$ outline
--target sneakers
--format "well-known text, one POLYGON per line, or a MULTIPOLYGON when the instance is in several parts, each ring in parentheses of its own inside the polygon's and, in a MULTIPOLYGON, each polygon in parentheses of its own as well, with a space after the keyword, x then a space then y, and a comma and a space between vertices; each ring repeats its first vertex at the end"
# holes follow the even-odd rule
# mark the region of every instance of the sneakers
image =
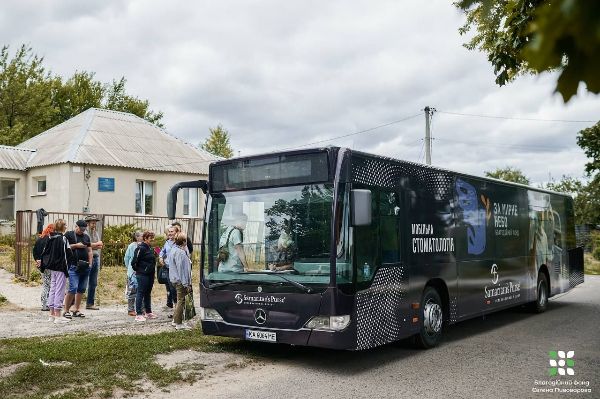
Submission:
POLYGON ((178 324, 176 325, 175 326, 176 330, 191 330, 192 328, 192 327, 186 324, 178 324))
POLYGON ((146 313, 145 317, 148 319, 155 319, 159 316, 157 316, 153 313, 146 313))
POLYGON ((135 317, 135 321, 138 322, 144 322, 146 321, 146 317, 142 316, 143 315, 138 315, 135 317))
POLYGON ((54 322, 54 324, 62 324, 71 322, 71 319, 70 319, 63 317, 55 317, 54 322))
POLYGON ((128 314, 130 316, 135 316, 137 315, 135 311, 128 311, 127 315, 128 314))
POLYGON ((41 311, 48 311, 51 309, 48 307, 43 307, 42 306, 41 311))

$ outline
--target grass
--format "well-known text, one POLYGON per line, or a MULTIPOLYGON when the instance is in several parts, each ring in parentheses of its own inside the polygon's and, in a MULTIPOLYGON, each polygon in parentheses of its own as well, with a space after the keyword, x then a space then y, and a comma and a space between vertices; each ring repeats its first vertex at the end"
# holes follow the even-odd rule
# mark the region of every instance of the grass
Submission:
POLYGON ((584 253, 584 272, 585 274, 589 274, 600 275, 600 261, 594 259, 592 255, 588 253, 584 253))
POLYGON ((5 297, 1 294, 0 295, 0 307, 1 307, 7 304, 8 302, 7 298, 5 297))
MULTIPOLYGON (((11 374, 0 380, 0 397, 8 399, 26 397, 34 399, 48 397, 57 398, 112 397, 115 392, 133 393, 141 391, 142 384, 149 381, 159 388, 181 381, 192 382, 199 378, 198 373, 189 373, 191 365, 167 369, 155 362, 155 355, 179 350, 195 350, 208 352, 239 351, 231 339, 204 336, 198 328, 188 332, 167 332, 150 335, 133 335, 99 336, 84 334, 45 338, 25 338, 0 340, 0 369, 12 365, 23 364, 11 374)), ((197 370, 201 370, 204 366, 198 365, 197 370)))

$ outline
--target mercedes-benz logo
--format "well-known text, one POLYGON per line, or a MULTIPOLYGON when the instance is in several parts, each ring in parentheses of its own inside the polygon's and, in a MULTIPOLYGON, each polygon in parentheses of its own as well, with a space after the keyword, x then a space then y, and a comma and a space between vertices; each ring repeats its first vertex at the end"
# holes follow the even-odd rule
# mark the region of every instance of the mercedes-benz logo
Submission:
POLYGON ((262 290, 262 286, 258 286, 257 288, 257 292, 260 292, 258 293, 262 292, 263 288, 262 290))
POLYGON ((265 311, 265 310, 258 308, 260 309, 256 309, 254 316, 257 324, 261 325, 265 323, 267 319, 267 315, 265 311))

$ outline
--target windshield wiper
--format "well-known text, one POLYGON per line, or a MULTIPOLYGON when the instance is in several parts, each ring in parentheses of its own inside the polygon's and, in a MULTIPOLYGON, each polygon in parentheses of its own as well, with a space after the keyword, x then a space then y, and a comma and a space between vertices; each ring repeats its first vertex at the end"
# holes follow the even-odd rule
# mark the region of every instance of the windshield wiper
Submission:
POLYGON ((274 275, 279 277, 288 282, 292 285, 306 292, 307 293, 311 293, 312 289, 300 283, 290 279, 279 273, 275 273, 253 272, 244 272, 243 274, 264 275, 274 275))
POLYGON ((233 284, 237 284, 246 283, 248 282, 246 280, 236 279, 237 280, 232 280, 224 282, 216 283, 209 284, 208 287, 209 289, 221 287, 233 284))

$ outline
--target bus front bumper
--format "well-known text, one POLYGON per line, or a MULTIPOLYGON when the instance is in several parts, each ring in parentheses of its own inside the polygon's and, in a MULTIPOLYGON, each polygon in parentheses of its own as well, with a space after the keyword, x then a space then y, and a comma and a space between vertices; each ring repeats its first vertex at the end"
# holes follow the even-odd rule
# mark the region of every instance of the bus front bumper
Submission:
POLYGON ((297 330, 290 330, 270 328, 259 328, 252 326, 233 325, 225 322, 215 321, 201 321, 203 334, 210 335, 214 335, 231 337, 249 341, 285 344, 351 350, 356 349, 356 334, 351 325, 343 331, 328 331, 314 330, 305 328, 297 330))

